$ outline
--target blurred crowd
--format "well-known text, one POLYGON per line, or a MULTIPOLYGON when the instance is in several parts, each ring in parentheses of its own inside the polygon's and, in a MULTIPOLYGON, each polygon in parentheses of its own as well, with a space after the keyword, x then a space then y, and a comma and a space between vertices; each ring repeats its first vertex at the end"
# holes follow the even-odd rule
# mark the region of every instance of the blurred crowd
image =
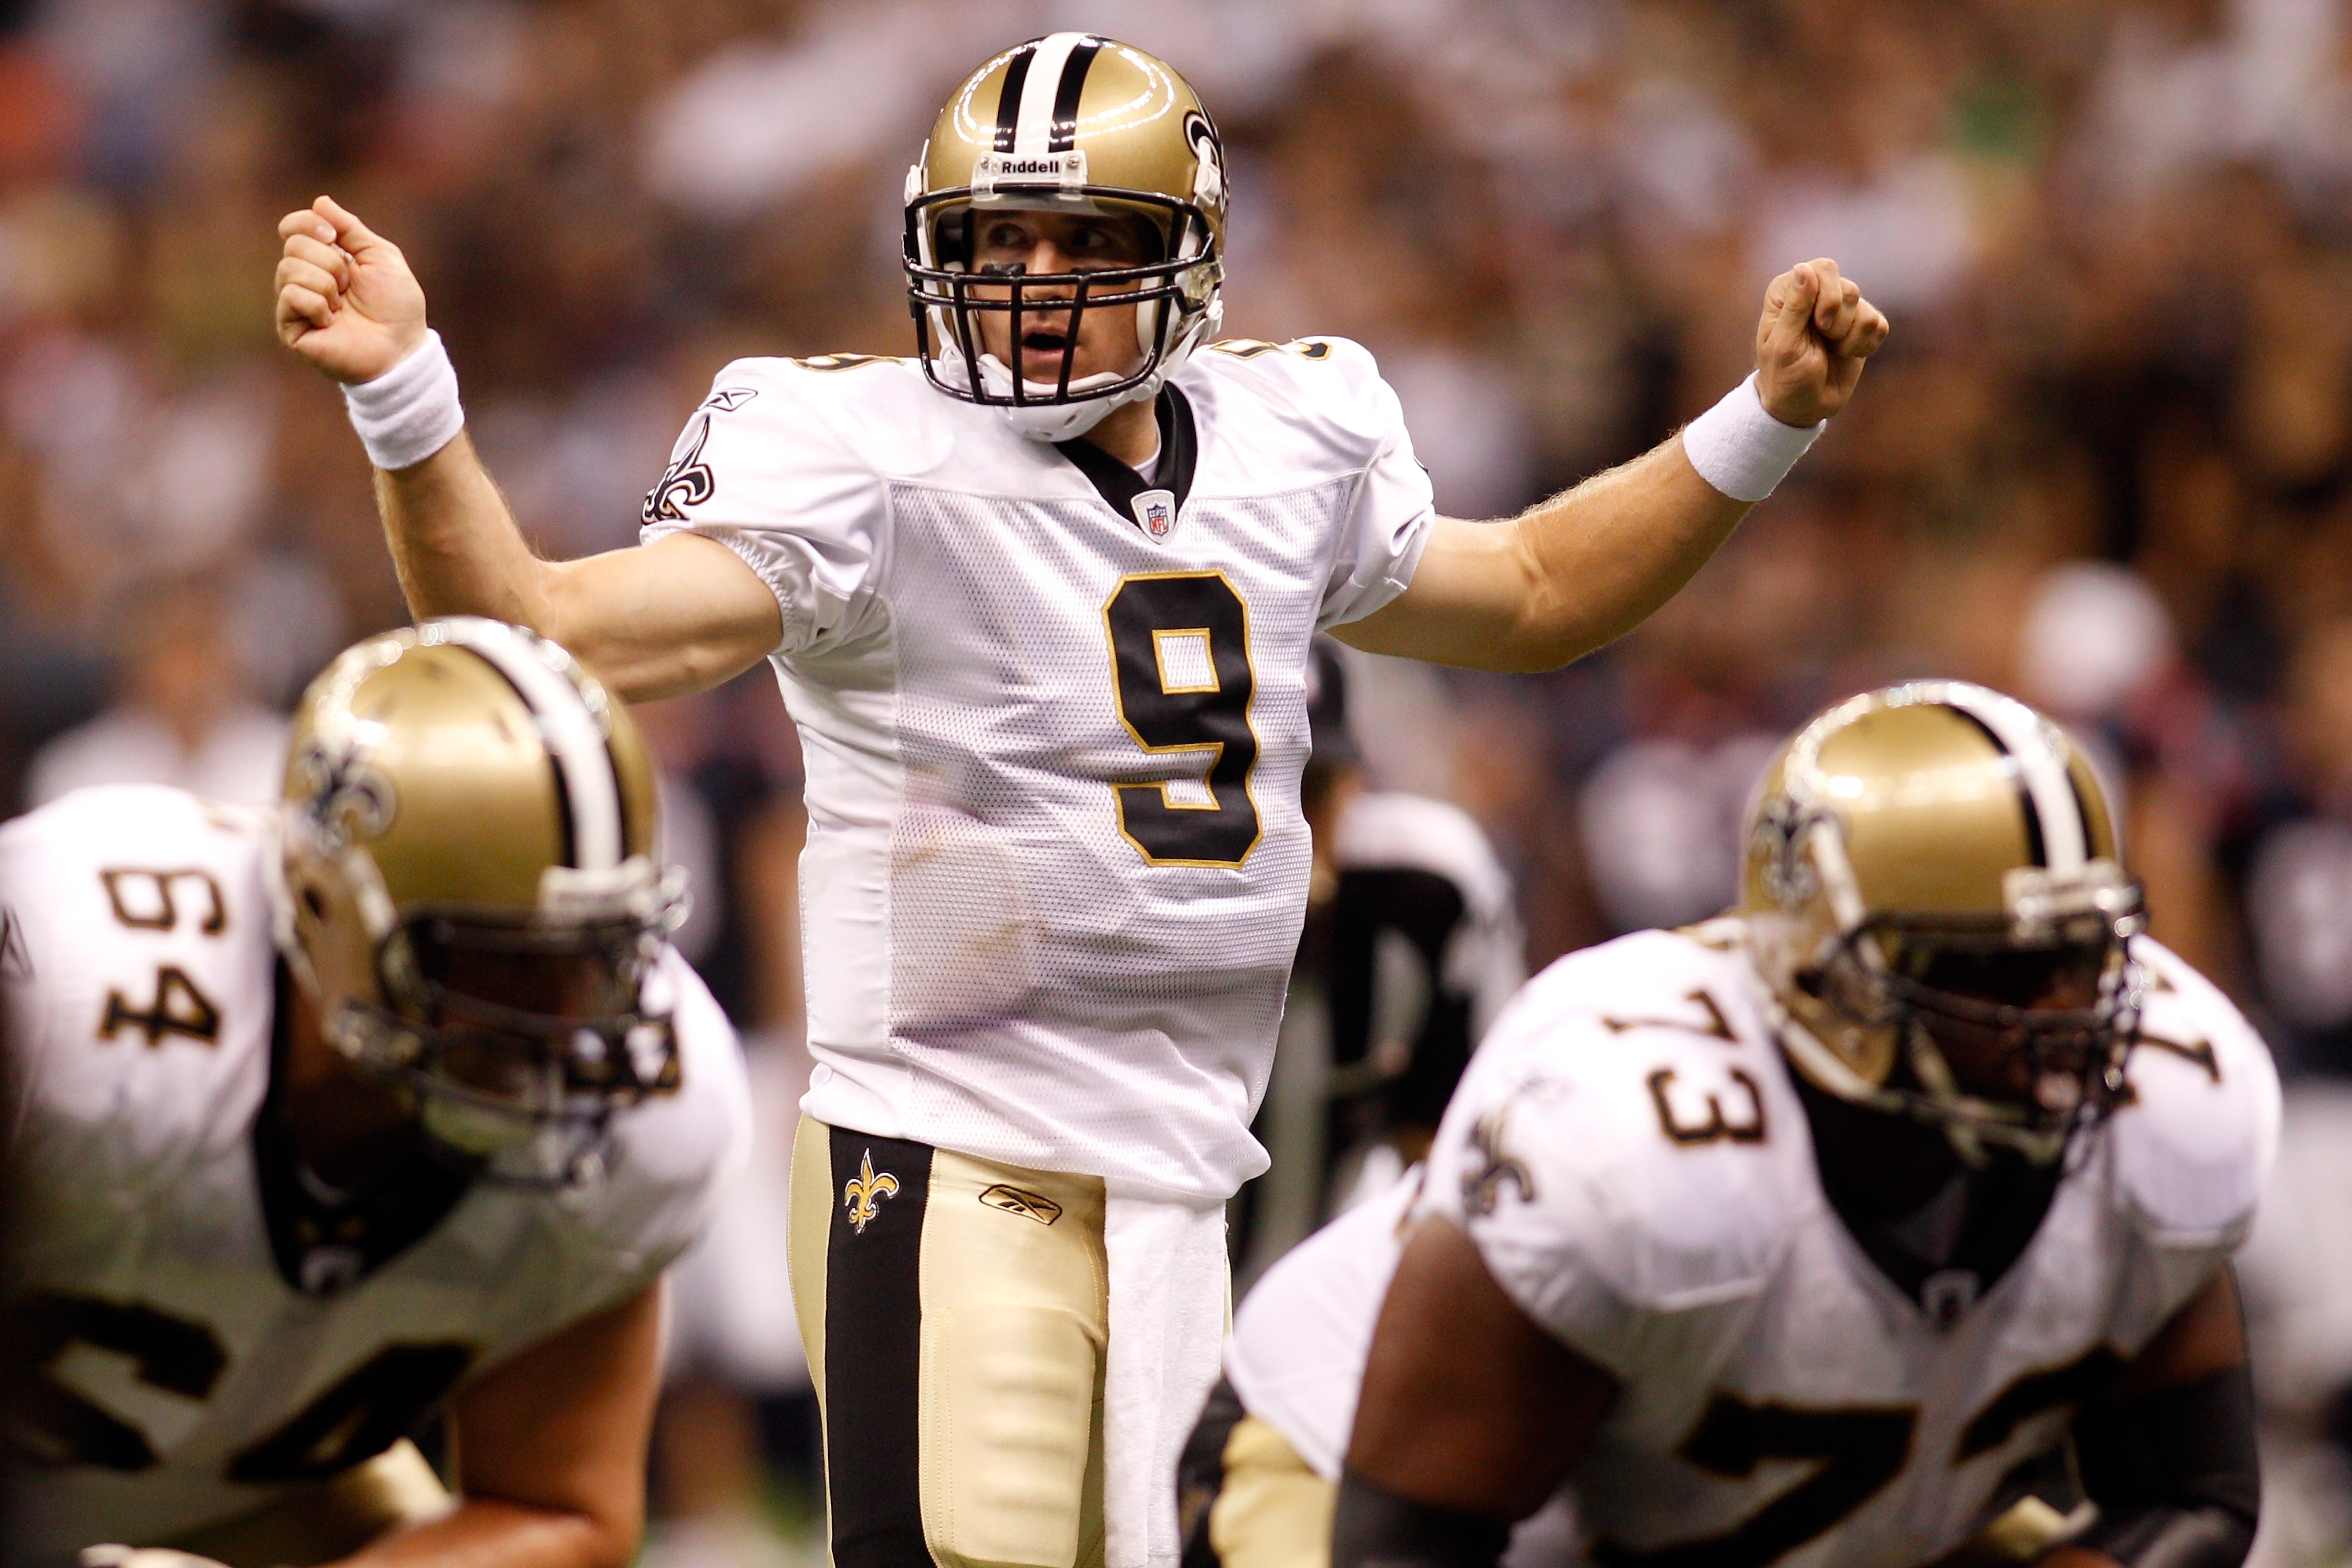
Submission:
MULTIPOLYGON (((2118 799, 2158 935, 2223 982, 2266 1031, 2312 1127, 2352 1127, 2330 1084, 2352 1078, 2352 5, 2323 0, 17 0, 0 4, 0 810, 105 777, 165 778, 231 798, 271 795, 285 705, 329 652, 405 615, 374 524, 366 466, 332 390, 274 346, 268 314, 278 216, 328 190, 410 255, 460 371, 474 435, 538 543, 566 555, 626 544, 677 426, 722 363, 743 354, 907 352, 898 257, 900 177, 946 88, 994 48, 1058 26, 1093 27, 1160 53, 1193 79, 1222 121, 1234 189, 1227 333, 1352 335, 1379 354, 1449 513, 1503 513, 1656 442, 1744 374, 1760 286, 1794 259, 1832 255, 1896 322, 1856 405, 1695 586, 1621 647, 1552 677, 1467 679, 1360 659, 1355 720, 1375 779, 1459 801, 1484 823, 1517 883, 1531 965, 1619 931, 1703 916, 1732 897, 1737 816, 1759 762, 1784 729, 1831 697, 1910 674, 1981 679, 2053 709, 2092 746, 2118 799)), ((788 1139, 799 1050, 793 879, 799 763, 781 707, 761 673, 646 715, 670 778, 671 852, 698 869, 701 912, 686 940, 766 1064, 771 1134, 788 1139)), ((771 1455, 804 1455, 811 1438, 778 1275, 694 1287, 662 1468, 673 1517, 724 1512, 771 1455)), ((2268 1562, 2340 1558, 2352 1529, 2339 1434, 2352 1430, 2352 1289, 2336 1315, 2289 1300, 2352 1257, 2315 1216, 2265 1232, 2274 1265, 2287 1523, 2266 1531, 2268 1562)))

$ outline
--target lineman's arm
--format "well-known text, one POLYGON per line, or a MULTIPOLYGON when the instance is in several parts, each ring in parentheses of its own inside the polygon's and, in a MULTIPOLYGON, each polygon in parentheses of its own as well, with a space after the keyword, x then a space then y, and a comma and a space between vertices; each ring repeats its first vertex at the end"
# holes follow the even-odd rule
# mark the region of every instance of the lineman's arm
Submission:
MULTIPOLYGON (((1751 505, 1724 493, 1700 476, 1677 435, 1641 457, 1504 521, 1475 522, 1439 518, 1410 586, 1388 605, 1333 634, 1361 649, 1495 671, 1543 669, 1568 663, 1630 631, 1676 593, 1727 539, 1751 505)), ((1758 332, 1758 395, 1766 412, 1787 426, 1808 427, 1845 406, 1868 356, 1885 342, 1889 323, 1828 258, 1798 265, 1769 286, 1758 332)))
POLYGON ((429 1524, 396 1533, 344 1560, 336 1568, 624 1568, 635 1556, 642 1529, 646 1456, 657 1385, 661 1289, 657 1281, 629 1300, 536 1345, 460 1395, 453 1405, 462 1502, 455 1511, 429 1524))
POLYGON ((2240 1302, 2231 1268, 2224 1264, 2204 1288, 2171 1318, 2107 1393, 2084 1409, 2074 1424, 2076 1451, 2085 1493, 2099 1506, 2100 1517, 2079 1541, 2056 1548, 2040 1561, 2048 1568, 2239 1568, 2251 1548, 2261 1498, 2252 1392, 2240 1302))
POLYGON ((1496 1283, 1468 1236, 1447 1219, 1432 1215, 1415 1226, 1384 1301, 1368 1360, 1333 1527, 1332 1567, 1489 1568, 1505 1542, 1509 1523, 1530 1514, 1556 1490, 1577 1461, 1617 1391, 1613 1378, 1532 1322, 1496 1283))
MULTIPOLYGON (((782 640, 782 615, 772 593, 740 558, 709 540, 680 533, 646 546, 572 562, 541 561, 530 549, 463 431, 437 450, 407 467, 376 473, 376 492, 391 552, 413 615, 477 614, 528 626, 571 649, 630 701, 672 695, 716 684, 761 658, 782 640)), ((331 379, 349 385, 376 381, 425 342, 425 296, 400 251, 327 197, 282 219, 276 319, 280 339, 331 379)))

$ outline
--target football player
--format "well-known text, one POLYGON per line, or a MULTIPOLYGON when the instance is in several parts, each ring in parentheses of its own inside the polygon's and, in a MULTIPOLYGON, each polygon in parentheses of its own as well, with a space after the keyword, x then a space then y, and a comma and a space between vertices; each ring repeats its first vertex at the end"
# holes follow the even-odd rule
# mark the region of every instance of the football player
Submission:
POLYGON ((1215 343, 1227 206, 1224 157, 1209 112, 1164 61, 1095 35, 1059 33, 1000 53, 956 88, 906 180, 906 258, 916 354, 743 360, 722 371, 646 500, 641 546, 577 562, 537 558, 464 436, 455 374, 401 252, 328 198, 282 219, 277 323, 290 348, 345 385, 413 609, 498 615, 572 646, 631 699, 703 687, 772 658, 807 754, 808 1019, 817 1067, 799 1155, 793 1267, 826 1423, 833 1554, 846 1568, 955 1562, 1143 1566, 1177 1552, 1167 1477, 1216 1369, 1225 1315, 1222 1202, 1265 1163, 1248 1124, 1263 1089, 1306 899, 1310 851, 1299 804, 1308 639, 1321 627, 1371 649, 1505 669, 1564 663, 1634 625, 1694 572, 1848 398, 1887 324, 1828 260, 1799 265, 1767 291, 1755 375, 1675 440, 1517 519, 1488 526, 1438 519, 1394 397, 1362 349, 1334 338, 1215 343))
POLYGON ((2235 1568, 2250 1547, 2258 1500, 2250 1389, 2230 1254, 2244 1234, 2277 1136, 2278 1084, 2262 1041, 2213 986, 2147 935, 2096 779, 2062 731, 2021 703, 1961 682, 1925 682, 1868 693, 1828 710, 1782 748, 1749 814, 1742 902, 1730 916, 1684 931, 1643 932, 1568 957, 1529 983, 1496 1024, 1446 1112, 1408 1229, 1404 1202, 1352 1214, 1292 1255, 1244 1306, 1230 1365, 1242 1406, 1202 1496, 1215 1556, 1249 1568, 1334 1566, 1493 1563, 1511 1525, 1565 1489, 1601 1564, 1934 1563, 1968 1543, 2056 1564, 2235 1568), (2095 1521, 2066 1539, 2049 1503, 2029 1495, 2065 1444, 2095 1521))
POLYGON ((660 1270, 694 1236, 748 1137, 748 1104, 730 1027, 666 939, 680 892, 653 858, 654 777, 626 711, 558 647, 501 623, 452 618, 352 647, 312 684, 296 718, 282 807, 275 820, 155 785, 81 789, 0 829, 0 947, 19 1117, 11 1150, 22 1207, 0 1301, 0 1439, 32 1472, 7 1559, 44 1566, 99 1542, 177 1548, 239 1568, 460 1562, 487 1568, 620 1568, 635 1552, 656 1369, 660 1270), (404 1434, 446 1400, 459 1497, 453 1503, 404 1434))

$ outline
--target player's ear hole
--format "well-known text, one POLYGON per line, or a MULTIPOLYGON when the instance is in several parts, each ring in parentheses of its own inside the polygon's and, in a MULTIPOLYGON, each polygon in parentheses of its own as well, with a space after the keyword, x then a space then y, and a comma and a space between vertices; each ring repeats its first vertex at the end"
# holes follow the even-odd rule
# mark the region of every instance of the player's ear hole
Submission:
POLYGON ((325 897, 316 884, 304 887, 301 894, 304 904, 314 919, 323 920, 327 917, 328 906, 325 897))

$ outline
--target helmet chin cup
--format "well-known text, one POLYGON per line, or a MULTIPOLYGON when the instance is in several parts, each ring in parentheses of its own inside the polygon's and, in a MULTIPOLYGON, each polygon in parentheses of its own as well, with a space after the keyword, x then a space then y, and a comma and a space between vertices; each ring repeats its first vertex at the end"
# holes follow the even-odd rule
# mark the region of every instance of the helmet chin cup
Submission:
MULTIPOLYGON (((1158 373, 1133 385, 1118 386, 1125 378, 1108 372, 1072 382, 1067 401, 1053 401, 1057 389, 1053 384, 1024 381, 1022 385, 1023 401, 1014 401, 1013 377, 1008 367, 993 354, 982 354, 977 366, 979 380, 992 400, 987 404, 1019 435, 1040 443, 1055 443, 1082 437, 1118 406, 1155 396, 1165 376, 1158 373), (1118 389, 1093 396, 1083 395, 1091 386, 1109 385, 1118 389)), ((950 374, 965 374, 961 353, 950 345, 940 352, 942 365, 950 374)))

